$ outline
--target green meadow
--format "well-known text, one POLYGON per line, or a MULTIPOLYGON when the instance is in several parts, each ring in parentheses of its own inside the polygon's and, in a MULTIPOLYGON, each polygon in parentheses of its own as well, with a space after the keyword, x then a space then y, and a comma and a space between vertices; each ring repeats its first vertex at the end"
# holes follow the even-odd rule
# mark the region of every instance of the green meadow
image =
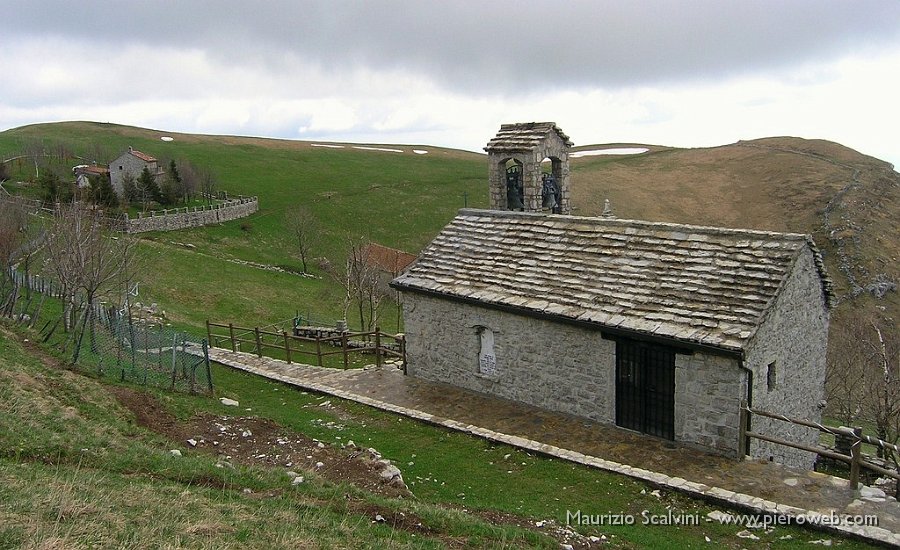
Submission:
MULTIPOLYGON (((336 449, 349 440, 375 448, 399 467, 414 497, 394 500, 305 472, 311 482, 294 486, 282 470, 246 465, 231 469, 216 467, 217 460, 139 426, 111 392, 117 382, 69 370, 52 349, 32 347, 36 334, 0 324, 0 548, 138 547, 243 548, 438 548, 443 547, 558 548, 561 540, 536 524, 550 520, 563 524, 567 510, 596 514, 613 513, 696 514, 700 525, 649 527, 641 525, 577 527, 583 537, 603 537, 602 547, 640 548, 748 547, 739 529, 704 520, 715 506, 623 477, 507 447, 326 396, 305 392, 217 365, 213 369, 217 395, 237 399, 253 416, 270 420, 289 431, 316 438, 336 449), (379 510, 418 518, 424 529, 409 529, 378 523, 360 510, 379 510), (167 451, 180 448, 184 456, 174 461, 167 451)), ((404 153, 314 146, 310 143, 223 136, 196 136, 96 123, 64 123, 31 126, 0 132, 0 157, 12 158, 39 140, 48 148, 61 143, 85 158, 100 150, 108 161, 130 146, 163 160, 185 159, 215 174, 220 190, 259 197, 261 211, 247 218, 215 226, 140 236, 140 302, 157 303, 172 325, 202 335, 206 319, 250 327, 267 325, 301 315, 330 321, 341 317, 342 291, 322 266, 343 263, 349 240, 362 238, 417 253, 462 206, 487 207, 487 164, 485 155, 420 145, 389 145, 404 153), (310 277, 264 270, 241 261, 299 270, 300 264, 285 225, 291 215, 310 215, 318 226, 310 277)), ((203 414, 236 414, 213 399, 143 388, 181 423, 203 414)), ((862 548, 862 543, 819 532, 780 527, 771 532, 755 531, 754 546, 793 548, 826 538, 843 548, 862 548)), ((10 164, 16 181, 5 186, 20 194, 37 196, 33 166, 16 160, 10 164)), ((381 312, 383 330, 397 330, 395 304, 386 301, 381 312)), ((76 162, 50 162, 43 169, 69 170, 76 162)))

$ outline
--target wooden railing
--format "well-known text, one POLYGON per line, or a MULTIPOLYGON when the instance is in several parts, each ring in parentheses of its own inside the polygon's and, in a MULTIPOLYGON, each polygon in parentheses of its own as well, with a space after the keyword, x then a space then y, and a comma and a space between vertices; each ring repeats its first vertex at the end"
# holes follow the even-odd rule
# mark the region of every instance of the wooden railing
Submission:
POLYGON ((235 352, 241 351, 255 353, 258 357, 280 355, 290 364, 299 356, 315 357, 315 365, 325 366, 326 358, 341 355, 343 369, 349 368, 351 354, 374 354, 376 365, 380 367, 386 357, 400 358, 402 370, 406 373, 406 355, 405 339, 403 335, 394 335, 382 332, 377 326, 374 331, 364 332, 343 332, 334 336, 300 336, 283 330, 278 332, 263 330, 257 327, 249 328, 206 321, 208 340, 211 347, 229 348, 235 352), (227 329, 227 333, 221 334, 213 329, 227 329))
POLYGON ((897 481, 896 499, 900 501, 900 472, 888 469, 868 461, 861 451, 862 444, 867 443, 880 448, 894 456, 900 456, 900 447, 873 437, 862 434, 861 428, 830 427, 819 423, 806 420, 790 418, 783 415, 752 408, 744 401, 741 405, 741 415, 740 422, 742 443, 753 438, 810 452, 834 460, 846 463, 850 465, 849 487, 854 490, 858 488, 861 468, 867 469, 897 481), (850 448, 850 456, 824 447, 807 445, 751 431, 748 428, 751 414, 816 429, 823 433, 831 434, 837 437, 847 438, 852 442, 850 448))

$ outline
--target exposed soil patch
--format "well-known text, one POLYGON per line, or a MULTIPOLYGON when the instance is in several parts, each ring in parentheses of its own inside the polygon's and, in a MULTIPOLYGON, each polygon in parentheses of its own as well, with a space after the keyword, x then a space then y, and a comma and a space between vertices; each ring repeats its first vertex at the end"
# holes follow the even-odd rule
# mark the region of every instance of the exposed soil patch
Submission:
POLYGON ((147 393, 120 386, 109 386, 110 391, 120 403, 134 414, 138 425, 173 439, 178 437, 179 431, 177 419, 165 409, 163 405, 154 397, 147 393))
POLYGON ((309 470, 334 483, 348 483, 373 493, 392 498, 401 498, 413 496, 403 482, 398 469, 389 475, 391 466, 373 450, 359 448, 351 443, 337 448, 284 428, 270 420, 256 417, 228 416, 202 414, 181 423, 165 409, 151 394, 123 387, 110 387, 112 392, 123 406, 133 412, 139 425, 169 438, 179 446, 214 455, 221 459, 221 463, 277 467, 296 472, 300 478, 309 470))
MULTIPOLYGON (((121 404, 133 413, 138 425, 167 437, 180 447, 195 450, 217 456, 223 466, 238 464, 280 468, 297 473, 297 477, 302 477, 311 471, 333 483, 346 483, 389 498, 408 498, 413 496, 399 476, 385 476, 389 468, 374 449, 361 448, 350 442, 341 447, 334 447, 283 427, 268 419, 253 417, 200 414, 186 421, 178 421, 153 395, 126 387, 110 386, 110 390, 121 404)), ((437 537, 447 546, 453 548, 466 546, 466 539, 450 537, 429 526, 419 517, 409 512, 397 511, 347 496, 350 512, 366 517, 374 523, 384 523, 396 529, 427 537, 437 537)), ((477 516, 494 525, 513 525, 544 534, 576 549, 596 547, 606 541, 592 540, 552 521, 538 521, 494 510, 471 510, 453 507, 477 516)), ((269 495, 260 494, 261 499, 269 495)))

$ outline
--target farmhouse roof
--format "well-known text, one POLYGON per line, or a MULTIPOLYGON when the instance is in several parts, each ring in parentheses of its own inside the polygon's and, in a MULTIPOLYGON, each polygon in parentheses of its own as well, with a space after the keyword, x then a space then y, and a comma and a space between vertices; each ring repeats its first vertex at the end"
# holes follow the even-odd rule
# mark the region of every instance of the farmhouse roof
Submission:
POLYGON ((375 243, 369 243, 365 248, 363 252, 364 257, 369 264, 396 276, 401 273, 418 258, 412 254, 375 243))
POLYGON ((104 176, 110 173, 108 168, 96 165, 80 165, 73 168, 73 172, 77 174, 93 175, 97 175, 104 176))
POLYGON ((570 140, 554 122, 532 122, 529 123, 503 124, 495 137, 490 140, 484 150, 491 153, 525 152, 530 151, 540 145, 547 136, 554 132, 568 146, 574 145, 570 140))
POLYGON ((825 274, 821 257, 810 237, 805 235, 614 219, 463 209, 421 253, 408 272, 391 282, 395 288, 432 294, 523 313, 595 326, 601 329, 740 353, 773 303, 795 260, 806 246, 812 250, 827 307, 831 299, 831 284, 825 274))
POLYGON ((129 153, 136 157, 145 162, 156 162, 157 159, 140 151, 136 150, 129 146, 129 153))

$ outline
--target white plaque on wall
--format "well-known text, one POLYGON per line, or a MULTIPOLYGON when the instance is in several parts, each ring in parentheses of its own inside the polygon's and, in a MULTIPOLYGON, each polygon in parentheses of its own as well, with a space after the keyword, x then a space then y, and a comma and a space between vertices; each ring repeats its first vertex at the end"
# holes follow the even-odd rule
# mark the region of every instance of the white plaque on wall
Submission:
POLYGON ((479 327, 480 341, 479 364, 479 372, 484 375, 489 376, 496 376, 497 372, 496 363, 496 357, 494 347, 494 336, 492 330, 486 327, 479 327))

